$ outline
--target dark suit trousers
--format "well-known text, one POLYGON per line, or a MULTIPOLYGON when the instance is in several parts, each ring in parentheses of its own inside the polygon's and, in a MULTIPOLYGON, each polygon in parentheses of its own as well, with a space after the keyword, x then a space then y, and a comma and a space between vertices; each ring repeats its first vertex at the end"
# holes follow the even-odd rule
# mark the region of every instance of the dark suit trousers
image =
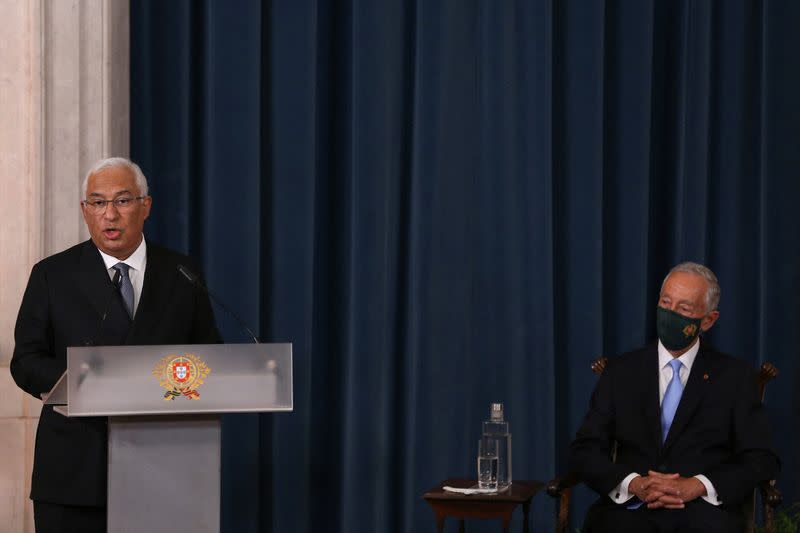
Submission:
POLYGON ((741 514, 734 510, 723 507, 716 507, 699 499, 688 503, 684 509, 670 510, 666 509, 650 510, 643 506, 635 510, 627 509, 625 505, 619 505, 603 502, 595 503, 588 512, 582 532, 587 533, 741 533, 743 530, 741 514))
POLYGON ((34 501, 34 520, 36 533, 106 533, 107 524, 105 507, 73 506, 34 501))

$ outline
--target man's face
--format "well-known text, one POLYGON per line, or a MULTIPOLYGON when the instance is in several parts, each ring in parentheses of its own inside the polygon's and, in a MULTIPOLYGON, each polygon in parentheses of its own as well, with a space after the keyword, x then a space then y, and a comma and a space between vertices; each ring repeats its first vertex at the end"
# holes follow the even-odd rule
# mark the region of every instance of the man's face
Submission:
MULTIPOLYGON (((152 200, 149 196, 141 200, 134 200, 122 209, 109 202, 101 212, 95 212, 87 205, 81 204, 84 218, 93 242, 103 252, 123 261, 134 252, 141 242, 144 222, 149 215, 152 200)), ((99 171, 89 177, 87 185, 87 200, 113 200, 124 197, 133 198, 141 195, 132 172, 124 167, 109 167, 99 171)))
POLYGON ((708 288, 708 283, 701 275, 685 272, 674 272, 666 280, 660 293, 659 306, 687 317, 696 318, 702 318, 701 329, 706 332, 714 323, 719 315, 719 311, 706 312, 706 295, 708 288))

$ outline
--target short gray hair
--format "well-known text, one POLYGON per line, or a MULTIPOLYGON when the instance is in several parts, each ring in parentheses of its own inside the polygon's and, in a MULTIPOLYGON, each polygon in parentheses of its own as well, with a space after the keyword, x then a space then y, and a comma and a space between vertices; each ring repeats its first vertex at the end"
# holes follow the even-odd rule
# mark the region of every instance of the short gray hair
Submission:
POLYGON ((111 157, 96 162, 89 170, 85 176, 82 185, 82 199, 86 199, 87 195, 88 181, 89 177, 98 172, 107 168, 120 167, 127 168, 134 176, 140 195, 144 196, 148 196, 148 185, 147 180, 140 168, 137 164, 126 158, 122 157, 111 157))
POLYGON ((706 312, 710 312, 716 310, 719 303, 721 291, 717 277, 711 270, 704 265, 692 262, 682 262, 672 268, 662 282, 662 290, 667 279, 675 272, 683 272, 698 275, 704 278, 708 284, 708 288, 706 294, 706 312))

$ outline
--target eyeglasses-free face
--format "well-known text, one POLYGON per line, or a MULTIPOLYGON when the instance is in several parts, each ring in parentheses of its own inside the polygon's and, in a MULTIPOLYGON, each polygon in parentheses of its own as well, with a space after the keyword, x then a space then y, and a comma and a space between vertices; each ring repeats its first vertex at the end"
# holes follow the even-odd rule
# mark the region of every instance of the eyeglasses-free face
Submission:
POLYGON ((133 173, 125 167, 107 167, 90 176, 87 183, 87 197, 81 204, 83 215, 93 242, 101 251, 118 259, 123 260, 130 256, 141 243, 144 222, 149 216, 152 200, 151 196, 143 196, 138 188, 133 173))

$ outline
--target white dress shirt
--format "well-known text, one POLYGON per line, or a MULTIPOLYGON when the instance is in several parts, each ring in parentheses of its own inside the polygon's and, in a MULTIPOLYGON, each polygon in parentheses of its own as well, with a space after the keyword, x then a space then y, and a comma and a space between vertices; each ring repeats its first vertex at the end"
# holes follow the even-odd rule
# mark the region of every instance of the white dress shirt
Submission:
POLYGON ((114 257, 109 255, 98 249, 107 269, 110 279, 113 279, 115 272, 113 267, 121 262, 129 265, 129 275, 133 288, 134 295, 133 308, 134 317, 141 297, 142 289, 147 260, 146 245, 144 235, 140 244, 129 257, 122 261, 114 257))
MULTIPOLYGON (((659 371, 659 399, 660 405, 663 400, 667 387, 673 376, 672 368, 669 364, 674 358, 659 340, 658 345, 659 371)), ((679 371, 679 379, 685 388, 693 364, 699 351, 700 338, 694 346, 678 358, 682 364, 679 371)), ((615 503, 622 504, 633 498, 633 494, 629 492, 629 484, 636 477, 642 475, 634 472, 625 477, 620 484, 609 492, 609 496, 615 503)), ((694 476, 705 486, 707 494, 700 497, 705 501, 716 506, 721 504, 714 486, 705 475, 699 474, 694 476)))

